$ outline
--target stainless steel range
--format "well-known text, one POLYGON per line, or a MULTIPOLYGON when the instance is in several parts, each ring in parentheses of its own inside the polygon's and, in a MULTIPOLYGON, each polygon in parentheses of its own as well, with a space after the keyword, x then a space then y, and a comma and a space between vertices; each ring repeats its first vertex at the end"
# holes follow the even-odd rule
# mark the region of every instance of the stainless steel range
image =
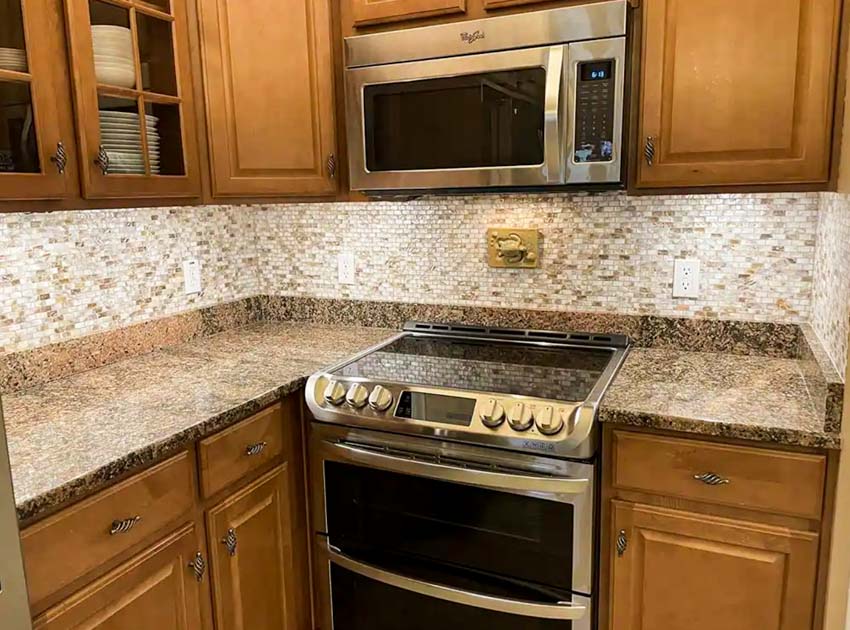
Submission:
POLYGON ((311 480, 317 583, 322 627, 338 630, 454 629, 523 630, 587 630, 594 627, 597 406, 628 352, 628 339, 622 336, 516 330, 412 322, 396 338, 309 378, 305 396, 313 418, 310 442, 311 480))

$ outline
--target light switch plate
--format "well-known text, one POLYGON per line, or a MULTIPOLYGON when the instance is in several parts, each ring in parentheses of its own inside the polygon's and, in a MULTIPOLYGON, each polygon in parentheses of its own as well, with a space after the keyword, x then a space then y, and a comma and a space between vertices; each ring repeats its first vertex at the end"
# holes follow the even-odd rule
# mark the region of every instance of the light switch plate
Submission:
POLYGON ((201 293, 202 289, 201 272, 201 267, 199 261, 192 259, 188 259, 183 261, 182 265, 183 269, 184 289, 184 294, 189 295, 201 293))
POLYGON ((676 259, 674 265, 673 294, 673 298, 685 298, 694 299, 699 298, 700 292, 700 261, 695 259, 676 259))
POLYGON ((353 252, 348 251, 339 253, 338 258, 338 281, 340 284, 351 285, 356 283, 356 260, 353 252))

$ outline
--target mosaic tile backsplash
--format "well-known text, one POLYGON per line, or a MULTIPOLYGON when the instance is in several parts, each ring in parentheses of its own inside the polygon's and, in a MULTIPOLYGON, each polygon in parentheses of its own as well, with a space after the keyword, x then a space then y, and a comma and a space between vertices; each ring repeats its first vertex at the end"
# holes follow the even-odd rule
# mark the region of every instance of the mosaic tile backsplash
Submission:
POLYGON ((850 332, 850 195, 824 193, 821 200, 815 267, 815 280, 813 286, 812 325, 837 367, 843 374, 847 357, 847 343, 850 332))
POLYGON ((200 208, 178 208, 101 210, 32 214, 0 214, 0 354, 24 350, 259 293, 252 215, 239 208, 211 206, 200 208), (186 257, 200 260, 204 285, 202 295, 184 295, 181 263, 186 257))
POLYGON ((604 312, 793 323, 812 322, 838 357, 842 309, 837 291, 827 288, 819 299, 814 286, 836 276, 836 261, 843 247, 839 239, 818 248, 818 235, 834 235, 828 224, 840 203, 837 195, 778 194, 630 197, 620 193, 595 194, 507 195, 432 197, 411 201, 331 204, 145 209, 0 215, 0 353, 15 352, 256 294, 569 311, 604 312), (530 271, 491 269, 486 264, 485 231, 488 226, 537 227, 544 235, 541 267, 530 271), (702 261, 702 287, 700 300, 672 299, 673 259, 694 257, 702 261), (196 257, 201 264, 205 292, 199 296, 183 295, 181 260, 196 257), (357 285, 342 286, 337 283, 337 254, 348 250, 356 255, 357 285))
POLYGON ((611 193, 592 195, 528 195, 427 198, 410 202, 277 206, 261 208, 256 217, 261 264, 260 282, 268 292, 301 296, 540 309, 630 313, 791 322, 809 320, 819 203, 818 195, 738 195, 635 197, 611 193), (485 233, 488 226, 537 227, 544 235, 540 268, 531 270, 492 269, 486 263, 485 233), (699 258, 702 262, 702 286, 700 300, 672 298, 673 261, 677 258, 699 258), (337 254, 349 250, 356 255, 357 285, 342 286, 337 283, 337 254))

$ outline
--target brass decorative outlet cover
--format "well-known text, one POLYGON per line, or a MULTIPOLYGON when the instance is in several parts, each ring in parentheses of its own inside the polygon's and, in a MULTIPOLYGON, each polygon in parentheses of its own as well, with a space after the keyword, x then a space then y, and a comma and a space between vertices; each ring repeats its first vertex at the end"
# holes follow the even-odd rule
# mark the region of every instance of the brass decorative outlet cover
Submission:
POLYGON ((491 228, 487 230, 488 262, 489 266, 497 268, 538 268, 540 259, 540 235, 537 229, 491 228))

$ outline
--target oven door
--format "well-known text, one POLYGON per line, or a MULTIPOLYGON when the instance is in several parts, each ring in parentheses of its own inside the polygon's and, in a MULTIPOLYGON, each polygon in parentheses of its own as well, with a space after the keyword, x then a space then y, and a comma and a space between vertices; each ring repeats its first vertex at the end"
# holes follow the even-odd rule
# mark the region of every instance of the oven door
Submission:
POLYGON ((496 451, 313 424, 310 449, 314 517, 316 574, 322 627, 337 630, 381 630, 441 628, 448 630, 583 630, 591 628, 594 466, 496 451))
POLYGON ((359 68, 346 69, 346 98, 351 189, 358 190, 410 190, 419 189, 550 185, 564 183, 565 135, 562 118, 568 45, 555 46, 359 68))

